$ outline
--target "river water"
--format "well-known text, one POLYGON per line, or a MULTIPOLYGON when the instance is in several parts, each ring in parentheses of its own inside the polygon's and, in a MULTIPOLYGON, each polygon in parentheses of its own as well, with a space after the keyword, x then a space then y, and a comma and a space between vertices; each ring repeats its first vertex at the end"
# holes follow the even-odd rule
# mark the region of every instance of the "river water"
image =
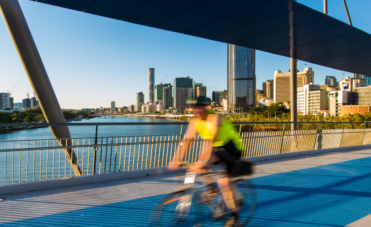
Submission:
MULTIPOLYGON (((97 149, 95 151, 95 126, 69 126, 72 139, 72 145, 79 145, 79 148, 75 147, 74 152, 78 160, 78 165, 83 175, 100 174, 124 171, 163 167, 168 164, 175 152, 176 148, 179 144, 181 125, 113 125, 111 126, 99 126, 98 131, 97 149), (85 148, 80 146, 85 144, 85 148)), ((21 183, 54 179, 73 177, 75 174, 62 149, 61 149, 51 133, 49 128, 34 129, 15 131, 0 134, 0 149, 17 149, 14 151, 0 152, 0 185, 21 183), (17 148, 29 148, 23 151, 18 151, 17 148)), ((134 118, 118 116, 104 118, 95 118, 88 120, 83 120, 79 122, 95 123, 134 122, 138 123, 147 122, 170 122, 164 119, 134 118)), ((200 142, 194 142, 192 155, 187 156, 188 161, 194 160, 201 147, 200 142)), ((186 128, 187 127, 183 127, 183 135, 186 128)))
MULTIPOLYGON (((119 126, 99 126, 98 131, 98 137, 133 136, 172 135, 176 135, 180 134, 181 125, 135 125, 127 126, 121 125, 119 126)), ((54 138, 48 127, 47 128, 43 128, 24 130, 5 132, 7 133, 0 133, 0 141, 21 140, 48 139, 52 139, 54 138)), ((128 122, 132 123, 155 122, 164 122, 169 123, 169 120, 161 119, 141 118, 137 118, 117 116, 112 116, 105 118, 103 117, 99 118, 93 118, 89 120, 84 119, 74 123, 119 123, 128 122)), ((95 126, 69 126, 70 132, 72 138, 80 138, 95 137, 95 126)), ((184 127, 184 131, 186 127, 184 127)))

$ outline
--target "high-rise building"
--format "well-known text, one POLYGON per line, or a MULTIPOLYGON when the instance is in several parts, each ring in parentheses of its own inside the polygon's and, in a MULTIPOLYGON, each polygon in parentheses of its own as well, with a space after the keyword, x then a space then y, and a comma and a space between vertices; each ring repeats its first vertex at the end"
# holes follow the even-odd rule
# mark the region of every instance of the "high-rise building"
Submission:
POLYGON ((115 111, 115 103, 113 100, 111 103, 111 113, 114 113, 115 111))
POLYGON ((206 86, 201 86, 197 87, 197 98, 200 96, 205 96, 206 98, 207 91, 206 86))
POLYGON ((26 108, 31 108, 31 100, 28 98, 22 100, 23 106, 23 108, 28 109, 26 108))
MULTIPOLYGON (((186 102, 187 99, 191 99, 192 97, 193 79, 187 76, 188 77, 184 77, 174 78, 173 82, 174 86, 174 94, 173 92, 174 97, 173 102, 174 100, 173 107, 175 109, 180 109, 185 108, 187 107, 186 102)), ((165 101, 164 104, 165 106, 165 101)))
POLYGON ((138 92, 137 95, 136 110, 137 111, 141 111, 141 107, 144 103, 144 96, 143 92, 138 92))
POLYGON ((370 86, 371 84, 371 77, 370 76, 360 75, 359 74, 359 78, 365 79, 366 81, 366 86, 370 86))
POLYGON ((228 74, 227 79, 228 101, 229 109, 235 112, 235 111, 246 112, 250 108, 254 106, 255 98, 255 50, 249 48, 238 46, 232 44, 228 44, 227 55, 227 72, 228 74))
POLYGON ((327 75, 325 79, 325 85, 328 85, 330 87, 337 87, 338 85, 337 78, 334 76, 329 76, 327 75))
POLYGON ((131 112, 134 112, 135 110, 134 106, 135 107, 134 105, 130 105, 128 109, 130 113, 131 112))
MULTIPOLYGON (((280 70, 276 70, 274 76, 274 96, 273 94, 274 103, 281 102, 291 102, 291 98, 290 93, 291 95, 290 80, 290 72, 286 73, 282 73, 280 70)), ((297 75, 297 88, 302 87, 305 85, 310 84, 314 82, 314 72, 311 67, 306 67, 303 72, 298 72, 297 75)))
POLYGON ((367 86, 363 87, 359 87, 353 88, 352 92, 351 93, 351 104, 354 105, 371 105, 371 88, 370 86, 367 86))
POLYGON ((333 116, 341 116, 341 108, 343 105, 347 105, 348 103, 349 97, 348 99, 349 93, 350 92, 342 90, 338 91, 334 90, 336 91, 330 91, 328 92, 329 114, 333 116))
POLYGON ((0 93, 0 110, 3 110, 7 108, 10 108, 10 102, 9 97, 10 99, 10 94, 8 93, 0 93))
POLYGON ((216 104, 220 104, 221 103, 219 98, 220 98, 219 94, 221 93, 218 91, 213 91, 212 94, 212 101, 216 103, 216 104))
POLYGON ((187 100, 188 99, 192 98, 192 87, 174 87, 174 103, 173 108, 178 110, 183 109, 188 107, 187 102, 186 104, 187 100))
POLYGON ((31 108, 34 108, 39 105, 38 100, 37 102, 36 97, 32 97, 30 100, 30 104, 31 108))
POLYGON ((266 87, 266 82, 263 82, 262 86, 263 88, 263 93, 266 98, 266 92, 267 94, 266 87))
POLYGON ((298 91, 297 95, 298 99, 298 114, 302 115, 309 114, 317 114, 322 110, 328 110, 328 101, 327 90, 321 90, 319 85, 307 84, 309 85, 305 85, 302 87, 298 88, 298 91))
POLYGON ((162 101, 163 105, 163 109, 166 110, 170 108, 171 107, 173 107, 173 103, 172 86, 171 84, 168 85, 163 87, 163 93, 162 91, 163 97, 162 101))
POLYGON ((219 103, 222 104, 223 103, 223 99, 226 98, 227 98, 228 94, 227 90, 223 90, 219 92, 219 103))
POLYGON ((264 94, 264 96, 270 99, 273 99, 274 97, 274 82, 273 80, 270 80, 266 81, 266 90, 264 94))
POLYGON ((172 84, 169 83, 165 84, 161 83, 156 85, 155 86, 155 101, 162 101, 163 99, 163 87, 167 87, 172 84))
POLYGON ((13 105, 14 101, 14 98, 13 97, 9 97, 9 101, 10 109, 13 110, 14 108, 14 103, 13 105))
POLYGON ((197 97, 197 88, 201 86, 203 86, 203 84, 201 83, 197 83, 193 81, 192 97, 192 99, 196 99, 197 97))
POLYGON ((256 89, 255 94, 256 99, 255 101, 255 105, 258 105, 259 101, 265 97, 264 94, 263 90, 260 90, 256 89))
POLYGON ((148 75, 149 91, 149 95, 148 100, 149 98, 149 103, 154 103, 155 101, 155 69, 153 68, 148 68, 148 75))

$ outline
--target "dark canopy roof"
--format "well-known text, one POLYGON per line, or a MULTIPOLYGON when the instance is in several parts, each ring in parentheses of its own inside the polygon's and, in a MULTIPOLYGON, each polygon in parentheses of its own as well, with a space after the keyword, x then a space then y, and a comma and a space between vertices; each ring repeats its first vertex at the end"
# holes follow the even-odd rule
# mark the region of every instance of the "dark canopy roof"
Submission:
POLYGON ((222 42, 234 44, 272 53, 290 57, 290 48, 294 46, 293 57, 302 60, 337 69, 371 76, 371 68, 368 64, 371 60, 371 35, 322 13, 291 0, 36 0, 40 2, 93 14, 157 28, 209 39, 222 42))

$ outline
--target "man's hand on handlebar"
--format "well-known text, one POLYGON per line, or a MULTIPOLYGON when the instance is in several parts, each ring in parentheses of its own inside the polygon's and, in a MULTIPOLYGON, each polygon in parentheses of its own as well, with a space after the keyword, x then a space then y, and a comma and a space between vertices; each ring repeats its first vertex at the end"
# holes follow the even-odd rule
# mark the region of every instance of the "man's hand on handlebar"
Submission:
POLYGON ((180 167, 180 163, 182 163, 178 161, 174 161, 174 160, 170 162, 167 168, 169 169, 167 170, 173 170, 181 168, 180 167))
POLYGON ((189 172, 196 172, 198 174, 202 173, 203 171, 202 172, 203 168, 208 164, 206 163, 204 163, 198 162, 190 166, 187 170, 189 172))

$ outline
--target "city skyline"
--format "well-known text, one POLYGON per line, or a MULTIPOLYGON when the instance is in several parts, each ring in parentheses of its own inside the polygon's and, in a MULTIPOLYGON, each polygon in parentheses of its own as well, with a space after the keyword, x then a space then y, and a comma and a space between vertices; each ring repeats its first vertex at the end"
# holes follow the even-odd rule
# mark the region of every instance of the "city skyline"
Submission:
MULTIPOLYGON (((156 67, 156 75, 155 84, 168 83, 175 77, 191 76, 195 81, 202 81, 208 87, 207 96, 212 97, 212 91, 219 91, 227 88, 226 82, 227 64, 226 44, 160 30, 95 16, 41 4, 36 4, 31 1, 20 1, 23 10, 41 55, 60 104, 62 108, 68 108, 80 109, 87 106, 94 107, 106 106, 111 100, 115 100, 117 106, 128 106, 134 103, 135 95, 138 91, 143 91, 145 96, 148 97, 147 85, 140 81, 146 81, 148 67, 156 67), (167 81, 162 81, 168 73, 167 81), (69 92, 65 92, 67 86, 69 92), (101 92, 90 92, 95 90, 101 92)), ((0 85, 0 92, 11 90, 15 83, 19 83, 12 93, 15 104, 23 101, 29 88, 29 82, 4 23, 0 21, 0 47, 3 51, 0 55, 0 59, 3 63, 0 69, 0 75, 7 78, 0 85)), ((289 68, 289 58, 256 51, 256 89, 262 89, 262 82, 273 78, 273 73, 277 68, 286 73, 289 68)), ((339 82, 344 72, 305 62, 298 61, 298 69, 302 70, 306 65, 311 66, 316 73, 315 84, 322 84, 326 75, 335 75, 339 82)), ((347 19, 341 4, 331 4, 330 15, 346 22, 347 19)), ((361 13, 352 17, 355 26, 368 32, 371 32, 371 26, 362 21, 361 13)), ((297 1, 321 11, 323 5, 301 0, 297 1)), ((362 8, 350 2, 349 7, 351 13, 362 8)), ((345 76, 350 76, 350 72, 345 72, 345 76)))

